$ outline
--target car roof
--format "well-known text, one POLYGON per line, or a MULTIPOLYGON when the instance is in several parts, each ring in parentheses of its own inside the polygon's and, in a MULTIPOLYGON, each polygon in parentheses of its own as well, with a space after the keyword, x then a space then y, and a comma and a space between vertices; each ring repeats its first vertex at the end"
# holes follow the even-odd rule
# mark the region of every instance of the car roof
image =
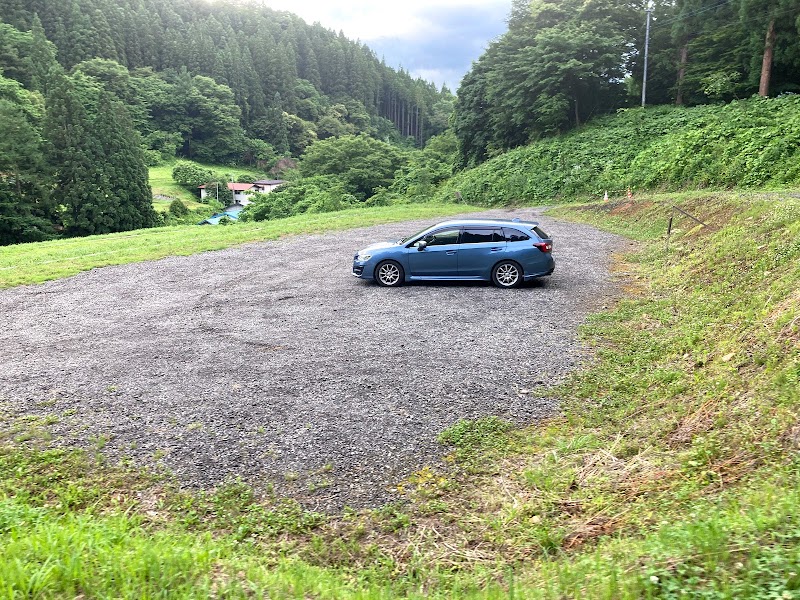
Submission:
POLYGON ((494 226, 522 226, 531 227, 538 226, 540 223, 533 221, 524 221, 517 219, 465 219, 461 220, 454 220, 442 222, 435 225, 433 227, 446 226, 458 226, 471 225, 494 226))

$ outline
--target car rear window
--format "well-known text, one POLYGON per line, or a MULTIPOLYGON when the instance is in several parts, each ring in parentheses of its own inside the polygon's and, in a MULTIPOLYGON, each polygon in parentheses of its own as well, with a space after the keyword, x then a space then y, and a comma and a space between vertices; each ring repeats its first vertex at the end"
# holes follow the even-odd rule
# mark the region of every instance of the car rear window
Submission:
POLYGON ((516 242, 529 240, 530 238, 528 235, 519 230, 511 228, 503 228, 504 233, 506 242, 516 242))

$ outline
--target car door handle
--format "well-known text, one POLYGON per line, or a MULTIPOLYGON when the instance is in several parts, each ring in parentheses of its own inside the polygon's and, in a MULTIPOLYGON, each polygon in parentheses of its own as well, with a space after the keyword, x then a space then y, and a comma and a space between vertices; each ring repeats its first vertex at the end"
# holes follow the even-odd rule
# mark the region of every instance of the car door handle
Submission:
POLYGON ((496 252, 501 251, 505 248, 499 247, 492 247, 491 250, 491 252, 496 252))
POLYGON ((447 253, 445 254, 450 255, 454 255, 458 252, 455 250, 449 250, 445 252, 447 253))

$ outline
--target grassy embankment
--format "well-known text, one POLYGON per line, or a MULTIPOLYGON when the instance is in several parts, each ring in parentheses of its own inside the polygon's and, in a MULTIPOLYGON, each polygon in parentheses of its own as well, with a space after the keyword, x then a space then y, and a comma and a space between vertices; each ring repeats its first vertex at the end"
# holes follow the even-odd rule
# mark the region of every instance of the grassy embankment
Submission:
POLYGON ((167 211, 171 202, 175 199, 179 199, 191 210, 200 208, 204 205, 199 202, 199 196, 192 193, 176 183, 172 177, 173 164, 168 164, 149 168, 149 180, 154 197, 153 202, 154 208, 159 212, 163 212, 167 211))
POLYGON ((479 209, 465 205, 431 203, 392 207, 355 209, 330 213, 310 214, 275 221, 240 223, 229 226, 203 227, 194 225, 156 228, 113 234, 0 247, 0 289, 23 284, 39 283, 48 280, 61 278, 98 267, 159 259, 168 256, 190 255, 199 252, 219 249, 247 242, 271 240, 287 235, 324 232, 415 219, 432 219, 479 209))
POLYGON ((780 194, 691 193, 559 208, 557 215, 591 222, 640 240, 638 250, 617 260, 616 272, 629 294, 619 305, 591 319, 582 334, 597 356, 567 382, 549 392, 564 401, 563 416, 539 426, 514 431, 496 418, 458 424, 442 434, 442 442, 451 445, 455 474, 425 468, 402 485, 409 502, 378 511, 326 517, 301 511, 296 505, 273 498, 254 498, 246 486, 232 484, 211 495, 177 493, 162 478, 103 463, 100 454, 47 450, 47 425, 59 415, 35 421, 5 419, 0 448, 0 596, 247 597, 266 595, 273 598, 513 597, 534 598, 800 598, 800 207, 800 201, 780 194), (703 220, 708 229, 679 218, 667 249, 664 234, 672 202, 703 220))
MULTIPOLYGON (((149 178, 154 197, 153 205, 157 211, 162 212, 167 211, 171 202, 175 199, 179 199, 191 210, 206 206, 199 202, 199 196, 179 185, 173 179, 171 174, 176 164, 166 164, 149 168, 149 178)), ((194 163, 215 173, 220 173, 223 180, 236 180, 241 176, 246 176, 256 179, 268 178, 265 173, 248 169, 219 165, 210 165, 199 163, 194 163)))
POLYGON ((467 203, 485 206, 531 203, 550 204, 582 198, 602 198, 606 190, 613 196, 623 195, 629 187, 637 194, 645 191, 708 189, 761 189, 800 185, 800 95, 771 99, 754 98, 720 105, 626 109, 615 115, 598 118, 565 135, 537 141, 526 147, 515 149, 454 177, 441 187, 436 197, 440 200, 452 199, 457 192, 467 203))

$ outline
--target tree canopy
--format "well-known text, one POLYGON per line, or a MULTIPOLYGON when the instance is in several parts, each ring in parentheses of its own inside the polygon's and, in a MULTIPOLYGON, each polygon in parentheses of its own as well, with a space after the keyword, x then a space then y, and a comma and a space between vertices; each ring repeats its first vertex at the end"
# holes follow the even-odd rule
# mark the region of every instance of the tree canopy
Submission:
MULTIPOLYGON (((309 25, 291 13, 272 10, 254 3, 209 2, 202 0, 7 0, 0 0, 0 20, 21 31, 47 38, 61 66, 99 79, 125 102, 139 102, 153 117, 149 126, 170 133, 180 131, 185 141, 177 151, 180 156, 224 161, 239 157, 247 149, 246 138, 260 139, 282 153, 299 152, 302 142, 287 140, 287 123, 300 117, 319 138, 361 132, 380 137, 387 133, 384 122, 391 123, 391 136, 412 138, 420 145, 445 128, 451 92, 387 67, 368 47, 318 25, 309 25), (139 79, 158 75, 162 82, 151 82, 137 95, 139 79), (216 157, 204 141, 210 133, 221 151, 216 157), (193 131, 202 118, 218 131, 193 131), (192 115, 176 124, 177 113, 187 106, 192 115), (211 103, 221 106, 215 115, 210 108, 211 103)), ((33 58, 30 65, 3 66, 8 77, 17 78, 26 86, 46 75, 29 67, 41 63, 33 58)), ((30 52, 40 52, 34 43, 30 52)))
MULTIPOLYGON (((452 122, 459 141, 459 165, 465 167, 474 166, 499 153, 548 135, 561 133, 584 123, 588 118, 638 104, 642 90, 645 25, 645 2, 615 3, 608 0, 514 0, 507 33, 491 44, 462 81, 452 122)), ((648 103, 698 104, 758 94, 763 96, 800 91, 800 37, 800 0, 659 0, 649 4, 652 9, 647 95, 648 103)))
MULTIPOLYGON (((321 184, 316 189, 333 190, 347 202, 369 198, 376 188, 389 185, 403 153, 386 142, 404 147, 419 146, 446 129, 453 100, 452 92, 388 67, 367 46, 286 12, 275 11, 255 3, 210 2, 201 0, 0 0, 0 244, 34 240, 56 235, 88 235, 151 226, 160 220, 153 210, 146 166, 183 158, 206 163, 251 165, 265 171, 282 158, 290 162, 308 153, 304 170, 343 178, 341 185, 321 184), (319 158, 325 149, 342 149, 349 157, 349 167, 338 173, 319 158)), ((318 206, 337 204, 326 200, 318 206)))

